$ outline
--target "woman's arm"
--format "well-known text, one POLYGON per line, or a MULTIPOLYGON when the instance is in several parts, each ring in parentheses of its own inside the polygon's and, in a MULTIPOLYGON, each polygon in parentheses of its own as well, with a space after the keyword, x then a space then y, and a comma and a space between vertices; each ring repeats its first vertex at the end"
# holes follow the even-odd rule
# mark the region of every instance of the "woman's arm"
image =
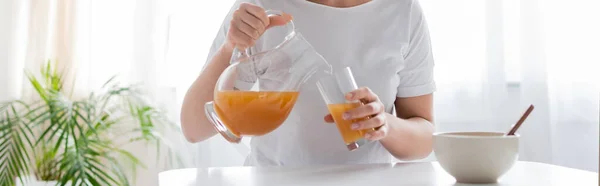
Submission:
POLYGON ((395 101, 396 116, 386 113, 385 121, 388 128, 388 135, 379 141, 384 145, 387 150, 397 158, 403 160, 411 160, 424 158, 430 154, 432 150, 432 134, 434 130, 433 121, 433 97, 432 93, 435 89, 434 74, 433 70, 434 64, 430 38, 426 21, 418 1, 414 0, 411 5, 410 19, 409 24, 409 49, 405 56, 405 68, 398 73, 400 83, 397 88, 397 97, 395 101))
MULTIPOLYGON (((345 120, 360 119, 368 116, 370 118, 355 123, 350 127, 354 130, 377 129, 364 135, 367 140, 377 140, 395 157, 402 160, 411 160, 424 158, 432 152, 432 137, 434 129, 433 122, 433 93, 435 89, 434 73, 433 69, 434 63, 431 47, 429 33, 425 19, 417 0, 413 0, 411 5, 410 19, 408 27, 409 33, 408 51, 404 55, 404 68, 397 73, 399 81, 397 88, 395 104, 397 116, 387 113, 384 105, 375 93, 367 87, 362 87, 349 93, 345 97, 350 101, 360 100, 366 105, 347 111, 344 115, 345 120)), ((327 115, 324 121, 333 122, 331 115, 327 115)))
POLYGON ((386 112, 386 123, 388 126, 388 134, 382 139, 380 141, 385 148, 396 158, 402 160, 408 160, 421 159, 426 157, 432 152, 432 135, 434 131, 433 118, 433 96, 431 94, 421 96, 405 98, 396 98, 395 104, 397 117, 386 112))
POLYGON ((205 115, 204 108, 205 103, 213 100, 214 87, 220 75, 228 66, 232 54, 233 48, 231 45, 223 44, 206 66, 201 74, 196 79, 187 92, 184 98, 181 113, 181 124, 184 135, 188 141, 193 143, 205 140, 211 137, 217 133, 213 128, 212 125, 205 115))

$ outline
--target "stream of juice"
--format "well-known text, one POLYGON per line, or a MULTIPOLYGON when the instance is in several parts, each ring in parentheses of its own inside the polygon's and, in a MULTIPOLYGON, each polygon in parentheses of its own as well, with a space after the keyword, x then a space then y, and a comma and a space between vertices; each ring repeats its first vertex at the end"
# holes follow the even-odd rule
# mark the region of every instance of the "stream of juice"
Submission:
POLYGON ((258 136, 266 134, 274 130, 284 122, 291 111, 298 97, 299 92, 287 92, 265 91, 221 91, 216 93, 214 102, 217 114, 221 120, 233 134, 239 137, 242 135, 258 136))
POLYGON ((357 108, 363 104, 359 103, 341 103, 339 104, 328 104, 327 106, 329 111, 333 118, 342 137, 345 143, 348 144, 355 142, 362 138, 369 130, 368 129, 362 130, 351 130, 351 124, 364 119, 345 120, 342 118, 343 113, 351 109, 357 108))

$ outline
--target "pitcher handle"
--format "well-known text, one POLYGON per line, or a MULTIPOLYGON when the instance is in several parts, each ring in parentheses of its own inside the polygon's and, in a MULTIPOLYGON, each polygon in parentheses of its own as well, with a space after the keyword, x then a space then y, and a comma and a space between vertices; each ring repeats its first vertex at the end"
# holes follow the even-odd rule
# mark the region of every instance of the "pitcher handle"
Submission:
MULTIPOLYGON (((234 50, 233 50, 231 62, 234 62, 240 60, 238 59, 249 57, 250 53, 250 47, 246 48, 244 51, 240 51, 236 48, 238 47, 234 47, 234 50)), ((292 19, 285 25, 288 29, 288 33, 285 38, 286 41, 289 37, 290 36, 295 33, 295 26, 292 19)), ((278 10, 266 10, 265 12, 267 15, 268 16, 276 15, 281 16, 283 15, 283 12, 278 10)))

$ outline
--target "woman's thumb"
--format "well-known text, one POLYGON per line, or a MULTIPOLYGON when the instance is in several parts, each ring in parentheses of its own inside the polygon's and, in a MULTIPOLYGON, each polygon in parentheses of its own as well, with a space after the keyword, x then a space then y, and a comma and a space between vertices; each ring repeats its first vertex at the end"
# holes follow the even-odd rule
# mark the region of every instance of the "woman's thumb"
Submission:
POLYGON ((281 26, 286 24, 290 21, 292 20, 292 16, 288 14, 284 13, 281 15, 275 15, 269 16, 269 24, 267 27, 267 29, 275 26, 281 26))

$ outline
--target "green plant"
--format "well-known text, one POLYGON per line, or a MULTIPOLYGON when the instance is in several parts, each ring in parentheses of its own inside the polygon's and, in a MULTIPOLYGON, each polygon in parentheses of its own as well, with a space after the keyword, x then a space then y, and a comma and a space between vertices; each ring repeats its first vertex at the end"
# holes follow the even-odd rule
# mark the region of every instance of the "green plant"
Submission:
MULTIPOLYGON (((121 86, 112 78, 106 82, 100 91, 91 93, 86 98, 74 100, 70 94, 65 91, 63 74, 49 62, 41 68, 41 77, 36 77, 31 73, 27 73, 28 81, 35 91, 37 97, 32 100, 17 100, 0 104, 0 185, 14 185, 18 178, 23 183, 22 177, 33 174, 38 180, 47 181, 58 181, 60 185, 70 184, 75 185, 129 185, 133 182, 129 177, 135 177, 136 168, 146 166, 138 158, 124 148, 128 144, 142 142, 151 145, 160 153, 161 144, 166 144, 159 131, 166 129, 174 129, 171 124, 160 110, 150 104, 143 98, 144 94, 135 86, 121 86)), ((172 160, 174 156, 169 156, 168 160, 172 160)), ((168 153, 172 155, 169 148, 168 153)))

